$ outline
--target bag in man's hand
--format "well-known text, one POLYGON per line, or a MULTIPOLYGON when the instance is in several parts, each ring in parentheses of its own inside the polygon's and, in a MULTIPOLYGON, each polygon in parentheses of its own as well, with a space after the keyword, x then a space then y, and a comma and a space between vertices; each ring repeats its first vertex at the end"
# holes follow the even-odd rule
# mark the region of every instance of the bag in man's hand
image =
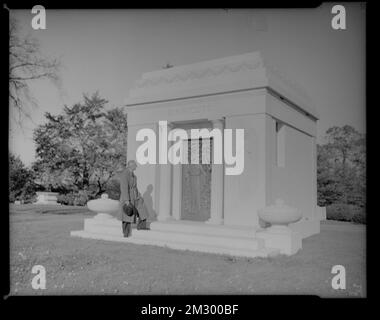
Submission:
POLYGON ((137 210, 134 205, 130 202, 126 202, 124 203, 122 208, 125 214, 130 217, 137 213, 137 210))

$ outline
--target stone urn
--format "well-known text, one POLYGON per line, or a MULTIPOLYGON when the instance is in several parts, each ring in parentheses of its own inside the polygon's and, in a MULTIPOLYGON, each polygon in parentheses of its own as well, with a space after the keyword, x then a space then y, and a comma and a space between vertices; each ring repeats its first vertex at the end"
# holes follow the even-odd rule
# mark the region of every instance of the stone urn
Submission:
POLYGON ((269 229, 272 231, 287 231, 289 230, 288 226, 290 223, 294 223, 298 221, 302 218, 302 213, 298 209, 285 205, 283 199, 276 199, 275 204, 266 207, 258 211, 259 217, 264 221, 271 224, 269 229))
POLYGON ((105 194, 102 194, 100 199, 96 199, 88 201, 87 204, 88 209, 97 213, 97 215, 93 218, 98 219, 111 219, 115 218, 110 214, 112 214, 118 211, 119 207, 119 201, 111 199, 108 198, 108 194, 104 193, 105 194))

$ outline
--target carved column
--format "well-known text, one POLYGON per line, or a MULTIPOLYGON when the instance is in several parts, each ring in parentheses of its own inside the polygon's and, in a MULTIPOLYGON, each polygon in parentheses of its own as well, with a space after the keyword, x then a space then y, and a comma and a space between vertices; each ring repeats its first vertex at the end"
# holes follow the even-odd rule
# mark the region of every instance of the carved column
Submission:
MULTIPOLYGON (((211 199, 210 214, 211 216, 207 223, 214 224, 223 224, 223 208, 224 186, 224 160, 222 164, 215 164, 213 160, 212 164, 211 179, 211 199)), ((222 146, 223 148, 224 132, 224 121, 219 119, 212 121, 214 129, 218 129, 221 131, 222 139, 222 146)), ((224 154, 222 148, 222 155, 224 154)))
MULTIPOLYGON (((172 164, 172 205, 171 209, 172 213, 172 218, 176 220, 180 220, 181 216, 182 194, 182 165, 183 164, 180 163, 176 164, 172 164)), ((176 128, 171 131, 174 133, 182 129, 181 129, 176 128)), ((185 142, 180 138, 179 138, 182 144, 185 142)), ((172 155, 174 158, 174 155, 172 150, 172 155)), ((176 140, 171 143, 176 143, 176 140)), ((182 156, 184 156, 183 153, 182 156)))

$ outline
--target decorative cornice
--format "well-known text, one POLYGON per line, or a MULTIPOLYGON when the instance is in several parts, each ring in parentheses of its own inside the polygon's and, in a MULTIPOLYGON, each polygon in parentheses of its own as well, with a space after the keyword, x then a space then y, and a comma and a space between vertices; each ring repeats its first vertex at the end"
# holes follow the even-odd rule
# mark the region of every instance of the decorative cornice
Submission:
POLYGON ((258 52, 244 54, 187 65, 179 66, 167 69, 144 73, 140 79, 131 90, 127 101, 127 105, 132 105, 161 102, 176 99, 184 99, 222 93, 265 88, 271 89, 281 97, 286 99, 296 105, 307 113, 316 117, 313 104, 309 96, 302 87, 289 79, 277 68, 272 65, 268 65, 258 52))
POLYGON ((197 70, 188 70, 190 71, 172 73, 165 75, 159 75, 157 76, 139 80, 136 85, 136 88, 144 88, 156 86, 164 84, 170 84, 176 82, 184 82, 192 80, 198 80, 212 77, 216 77, 221 75, 235 73, 237 72, 254 70, 262 66, 262 60, 256 61, 245 61, 237 63, 220 65, 214 66, 212 67, 200 68, 197 70))
POLYGON ((293 90, 299 95, 301 96, 308 101, 311 101, 311 99, 304 88, 299 85, 285 76, 283 72, 273 66, 269 65, 266 65, 265 68, 273 75, 279 80, 284 83, 287 87, 292 89, 293 90))

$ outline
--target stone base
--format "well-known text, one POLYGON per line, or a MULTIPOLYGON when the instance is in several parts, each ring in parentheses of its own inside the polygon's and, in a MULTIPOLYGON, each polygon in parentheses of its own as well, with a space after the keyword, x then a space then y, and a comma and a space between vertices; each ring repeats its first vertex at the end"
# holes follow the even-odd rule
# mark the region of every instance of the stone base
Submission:
POLYGON ((322 207, 318 206, 316 208, 317 218, 320 220, 326 220, 327 216, 326 218, 326 207, 322 207))
POLYGON ((84 231, 72 231, 70 235, 86 238, 114 241, 138 244, 144 244, 168 247, 174 249, 189 250, 209 253, 224 254, 235 256, 250 257, 265 257, 280 253, 278 249, 264 247, 264 241, 260 239, 255 238, 255 232, 252 228, 242 227, 215 226, 199 222, 183 221, 152 222, 149 231, 132 229, 132 237, 124 238, 122 234, 121 221, 114 218, 110 219, 92 219, 85 219, 84 231))
POLYGON ((84 220, 84 230, 72 231, 70 235, 84 238, 97 239, 130 243, 163 246, 176 249, 249 257, 266 257, 270 255, 282 254, 291 255, 297 253, 302 247, 302 239, 320 232, 320 220, 316 219, 312 220, 304 219, 287 227, 281 226, 273 226, 269 228, 257 230, 251 227, 216 225, 208 223, 193 221, 176 220, 170 219, 166 221, 155 221, 151 223, 149 231, 132 229, 132 237, 124 238, 122 232, 121 221, 109 215, 99 213, 96 217, 84 220))
POLYGON ((298 252, 302 247, 302 238, 300 233, 294 231, 290 228, 285 226, 275 226, 256 232, 256 238, 264 240, 265 244, 264 244, 266 248, 271 248, 280 250, 280 254, 292 255, 298 252))
POLYGON ((36 192, 37 196, 37 200, 34 204, 38 205, 42 204, 43 205, 59 205, 61 204, 57 203, 57 196, 60 194, 56 192, 50 192, 44 191, 46 192, 36 192))
POLYGON ((211 217, 209 220, 205 221, 206 224, 215 225, 223 225, 224 223, 223 219, 215 220, 214 218, 214 221, 211 217))
POLYGON ((36 201, 38 202, 34 202, 33 204, 38 205, 60 205, 62 204, 55 201, 36 201))
POLYGON ((306 219, 304 218, 299 221, 295 223, 289 224, 289 228, 293 231, 299 234, 301 238, 302 239, 306 238, 315 234, 319 234, 320 232, 320 220, 318 219, 306 219))

